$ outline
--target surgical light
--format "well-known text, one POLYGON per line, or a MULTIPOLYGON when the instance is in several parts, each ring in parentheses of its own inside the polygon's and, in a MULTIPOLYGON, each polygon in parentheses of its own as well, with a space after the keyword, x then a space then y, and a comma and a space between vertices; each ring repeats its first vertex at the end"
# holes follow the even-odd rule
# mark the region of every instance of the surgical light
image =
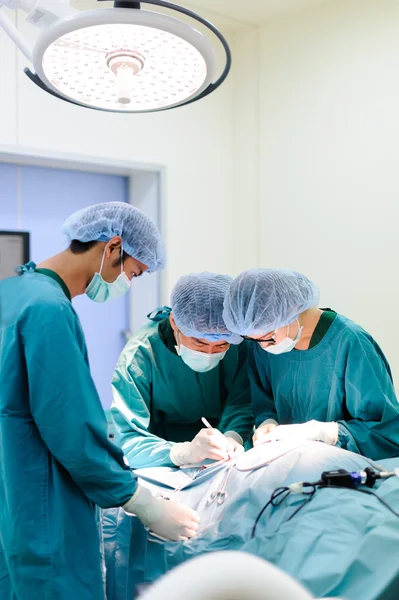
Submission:
POLYGON ((59 98, 85 107, 117 112, 148 112, 168 109, 186 104, 204 97, 219 87, 227 76, 231 65, 230 49, 224 37, 212 24, 190 10, 162 0, 144 0, 140 3, 123 0, 114 3, 114 7, 91 10, 77 11, 61 0, 0 0, 0 4, 13 8, 21 8, 27 12, 27 21, 39 27, 41 31, 31 53, 18 30, 0 13, 0 24, 33 65, 34 72, 25 69, 26 73, 33 82, 49 93, 59 98), (143 3, 159 6, 187 16, 205 26, 222 44, 226 56, 224 70, 216 81, 216 57, 213 45, 209 39, 197 29, 183 21, 167 14, 140 9, 143 3))

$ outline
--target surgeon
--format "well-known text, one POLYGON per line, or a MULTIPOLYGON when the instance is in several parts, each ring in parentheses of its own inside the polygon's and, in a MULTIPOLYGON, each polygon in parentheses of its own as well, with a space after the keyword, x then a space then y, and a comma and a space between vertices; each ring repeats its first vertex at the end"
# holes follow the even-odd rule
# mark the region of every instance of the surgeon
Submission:
POLYGON ((254 446, 273 440, 298 439, 322 441, 376 459, 399 456, 399 405, 395 394, 390 367, 381 349, 372 337, 357 324, 332 310, 318 308, 319 289, 300 273, 278 269, 258 269, 244 272, 235 279, 226 296, 223 315, 227 327, 250 341, 252 345, 249 355, 249 368, 253 405, 257 429, 254 436, 254 446))
POLYGON ((176 283, 171 296, 171 308, 158 309, 149 315, 149 321, 127 344, 119 359, 113 379, 113 404, 111 410, 117 438, 132 468, 156 466, 178 466, 202 463, 205 459, 222 460, 243 451, 243 444, 253 432, 253 422, 247 366, 247 342, 241 343, 243 338, 228 331, 222 318, 224 296, 232 281, 231 276, 212 273, 194 273, 183 277, 176 283), (206 428, 200 417, 204 417, 213 428, 206 428))
POLYGON ((161 537, 172 540, 187 539, 197 533, 198 517, 194 511, 174 502, 155 499, 147 488, 140 486, 124 460, 122 452, 108 439, 106 419, 90 373, 83 331, 71 303, 72 298, 85 293, 95 302, 104 302, 120 296, 129 290, 132 279, 145 271, 153 272, 163 267, 163 248, 159 233, 152 221, 140 211, 127 204, 113 202, 90 207, 71 216, 62 227, 71 242, 68 249, 36 266, 32 261, 20 269, 20 275, 0 282, 0 600, 102 600, 104 593, 99 537, 95 507, 122 507, 161 537))

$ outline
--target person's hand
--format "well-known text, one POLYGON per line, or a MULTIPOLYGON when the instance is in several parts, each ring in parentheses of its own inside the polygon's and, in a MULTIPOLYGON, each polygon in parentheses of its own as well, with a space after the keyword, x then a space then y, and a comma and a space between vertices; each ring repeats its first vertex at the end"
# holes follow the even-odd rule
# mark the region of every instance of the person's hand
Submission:
POLYGON ((183 504, 175 502, 171 500, 155 499, 159 504, 161 511, 158 517, 148 522, 148 528, 154 533, 163 538, 174 541, 182 540, 186 540, 193 537, 198 533, 199 523, 199 517, 196 512, 183 504))
POLYGON ((149 489, 139 485, 133 497, 123 508, 127 513, 136 515, 144 525, 150 529, 153 533, 167 540, 175 541, 186 540, 196 535, 199 527, 199 517, 196 512, 183 504, 172 501, 154 497, 149 489))
POLYGON ((271 440, 267 438, 267 435, 273 431, 273 429, 277 428, 278 426, 277 422, 273 420, 269 420, 258 427, 255 431, 253 438, 253 446, 255 447, 271 440))
POLYGON ((216 461, 228 459, 228 440, 220 431, 214 428, 204 428, 199 432, 191 442, 178 443, 173 445, 170 452, 171 461, 178 466, 194 464, 200 463, 207 459, 215 460, 216 461))
POLYGON ((192 462, 199 462, 206 459, 217 460, 225 460, 227 457, 227 452, 228 442, 226 437, 216 428, 204 428, 197 434, 191 443, 192 447, 191 449, 192 455, 195 460, 192 462))
POLYGON ((280 425, 271 431, 263 437, 263 441, 266 442, 280 440, 296 440, 320 441, 332 445, 336 445, 338 438, 338 424, 334 422, 321 422, 313 420, 302 424, 280 425))
POLYGON ((235 439, 227 435, 225 436, 228 442, 228 447, 227 451, 229 455, 229 458, 237 457, 238 455, 243 453, 244 452, 244 448, 242 444, 240 443, 235 439))

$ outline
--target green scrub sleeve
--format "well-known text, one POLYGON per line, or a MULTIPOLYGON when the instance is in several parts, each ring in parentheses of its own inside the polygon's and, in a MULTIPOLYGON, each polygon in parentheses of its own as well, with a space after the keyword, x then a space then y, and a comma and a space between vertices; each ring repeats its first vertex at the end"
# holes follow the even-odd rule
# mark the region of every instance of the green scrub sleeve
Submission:
POLYGON ((21 331, 21 339, 25 352, 31 413, 41 436, 49 451, 67 471, 86 496, 97 505, 103 508, 120 506, 126 503, 136 491, 137 479, 124 463, 122 452, 108 438, 106 418, 86 361, 86 348, 80 327, 77 329, 76 316, 70 308, 46 306, 39 315, 36 308, 26 321, 25 326, 21 331))
POLYGON ((140 346, 140 339, 127 345, 121 355, 114 373, 112 382, 113 394, 113 403, 111 409, 111 415, 115 426, 116 440, 120 445, 129 463, 132 468, 140 468, 148 465, 157 466, 175 466, 170 457, 170 453, 173 443, 168 442, 149 432, 150 418, 152 371, 151 360, 145 349, 140 346))

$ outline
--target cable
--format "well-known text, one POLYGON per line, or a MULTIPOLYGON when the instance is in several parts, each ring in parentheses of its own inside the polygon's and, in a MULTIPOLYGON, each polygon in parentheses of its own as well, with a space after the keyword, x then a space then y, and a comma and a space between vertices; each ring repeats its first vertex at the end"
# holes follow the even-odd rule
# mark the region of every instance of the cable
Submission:
MULTIPOLYGON (((264 513, 266 509, 270 506, 277 507, 293 492, 289 487, 282 487, 275 489, 269 500, 263 507, 257 517, 254 523, 251 534, 251 538, 254 538, 256 532, 256 528, 260 519, 264 513)), ((316 491, 316 484, 305 482, 302 485, 302 487, 310 487, 313 489, 309 492, 305 491, 301 493, 309 497, 304 500, 304 501, 293 513, 287 520, 288 521, 292 519, 313 497, 316 491)))
POLYGON ((305 499, 303 503, 299 506, 287 520, 287 522, 291 520, 306 504, 312 500, 315 494, 317 489, 314 485, 313 488, 311 492, 304 492, 304 494, 309 496, 309 497, 305 499))
POLYGON ((347 489, 373 496, 395 516, 399 518, 399 513, 394 510, 387 502, 371 490, 359 489, 358 485, 367 485, 372 488, 378 478, 387 479, 395 475, 395 473, 382 472, 373 472, 369 467, 364 471, 357 473, 350 473, 342 469, 322 473, 322 477, 319 481, 311 483, 307 482, 303 482, 292 484, 288 487, 280 487, 275 490, 268 501, 263 507, 257 516, 254 523, 251 534, 252 540, 255 536, 257 526, 263 514, 269 506, 277 507, 292 493, 299 493, 308 496, 285 522, 289 521, 298 514, 303 507, 312 500, 317 490, 324 489, 347 489), (340 485, 335 485, 330 482, 337 481, 340 485), (305 488, 311 488, 308 492, 305 488))
POLYGON ((251 534, 251 538, 254 538, 258 522, 269 505, 278 506, 292 491, 287 487, 281 487, 274 490, 269 500, 263 507, 255 520, 252 530, 251 534), (285 495, 277 505, 272 503, 276 497, 277 498, 284 493, 285 491, 286 493, 285 495))

